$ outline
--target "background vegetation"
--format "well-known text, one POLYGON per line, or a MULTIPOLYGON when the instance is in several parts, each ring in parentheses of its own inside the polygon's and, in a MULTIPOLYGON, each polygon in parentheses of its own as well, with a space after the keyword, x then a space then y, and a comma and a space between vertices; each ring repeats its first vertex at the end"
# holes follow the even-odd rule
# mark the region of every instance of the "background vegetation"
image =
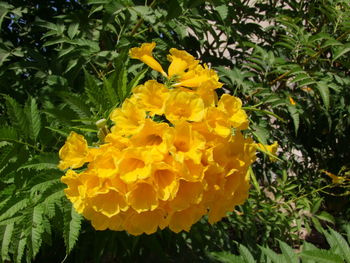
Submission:
POLYGON ((0 2, 0 211, 1 262, 70 262, 201 261, 234 261, 239 253, 247 262, 278 260, 272 250, 288 255, 305 250, 318 252, 302 252, 284 262, 297 262, 301 260, 331 260, 318 262, 338 262, 350 258, 349 247, 340 233, 349 233, 348 220, 350 216, 349 202, 350 156, 349 146, 350 124, 350 5, 348 0, 263 0, 257 1, 199 0, 145 1, 131 0, 45 1, 10 0, 0 2), (97 141, 96 121, 105 117, 129 95, 131 89, 148 76, 158 77, 137 61, 129 60, 127 53, 130 48, 151 41, 157 42, 156 57, 165 65, 167 50, 173 47, 185 50, 218 71, 226 91, 241 98, 251 119, 250 132, 256 140, 265 143, 279 142, 278 161, 274 162, 262 154, 250 171, 252 186, 249 200, 223 220, 211 227, 204 218, 187 233, 175 234, 167 230, 148 236, 132 237, 123 232, 97 231, 75 211, 64 195, 65 185, 59 181, 63 173, 57 169, 58 152, 69 132, 73 130, 86 136, 92 143, 97 141), (324 230, 328 226, 336 230, 324 230))

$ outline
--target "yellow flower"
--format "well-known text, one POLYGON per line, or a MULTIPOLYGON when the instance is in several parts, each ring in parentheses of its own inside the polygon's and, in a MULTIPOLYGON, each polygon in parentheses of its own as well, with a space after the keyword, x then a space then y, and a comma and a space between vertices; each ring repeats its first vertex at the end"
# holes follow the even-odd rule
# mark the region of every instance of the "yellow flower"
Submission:
POLYGON ((147 148, 141 147, 131 147, 124 150, 121 154, 119 158, 117 166, 120 177, 125 183, 129 184, 134 182, 138 180, 143 180, 151 176, 151 163, 163 160, 163 156, 161 153, 153 151, 151 153, 147 148))
POLYGON ((171 129, 167 123, 156 123, 150 119, 146 119, 144 124, 138 133, 133 136, 130 140, 133 146, 140 147, 146 147, 153 148, 165 154, 168 150, 170 142, 169 143, 169 138, 171 135, 171 129))
POLYGON ((191 204, 198 204, 201 202, 203 195, 203 186, 202 182, 189 182, 185 180, 179 180, 179 187, 175 198, 169 202, 169 205, 172 209, 176 211, 181 210, 188 208, 191 204))
POLYGON ((140 126, 144 123, 146 115, 145 111, 141 109, 130 99, 126 99, 120 109, 118 108, 113 111, 110 116, 111 120, 116 123, 116 126, 112 127, 112 133, 123 134, 134 134, 138 132, 140 128, 140 126))
POLYGON ((200 163, 201 159, 202 151, 205 146, 205 141, 203 137, 197 132, 192 130, 191 124, 185 121, 179 121, 175 126, 173 144, 174 147, 170 148, 169 150, 173 155, 176 160, 182 162, 187 159, 190 159, 194 161, 194 163, 200 163))
POLYGON ((147 211, 139 213, 134 213, 136 212, 130 213, 130 214, 125 221, 125 227, 128 232, 133 235, 139 235, 143 233, 149 234, 148 235, 156 232, 158 228, 162 229, 164 228, 166 223, 165 220, 165 212, 161 209, 156 209, 158 210, 151 211, 147 211))
POLYGON ((150 211, 155 210, 158 206, 158 201, 157 194, 154 188, 151 184, 144 182, 139 182, 131 186, 131 190, 128 192, 126 196, 128 204, 138 213, 146 211, 150 211))
POLYGON ((238 129, 246 129, 248 126, 248 121, 247 116, 244 110, 241 109, 242 103, 240 99, 229 95, 227 94, 223 94, 219 101, 217 108, 226 114, 227 114, 229 120, 232 127, 238 129))
POLYGON ((145 111, 149 111, 150 116, 158 115, 162 115, 164 112, 164 103, 166 100, 169 92, 167 88, 165 88, 164 84, 161 84, 154 80, 150 80, 143 84, 136 87, 133 91, 133 95, 137 100, 137 101, 145 111))
POLYGON ((151 43, 145 43, 140 46, 142 47, 137 47, 130 49, 129 54, 131 58, 138 59, 140 60, 153 69, 159 72, 165 76, 167 77, 167 75, 164 71, 162 67, 157 60, 155 60, 152 54, 153 49, 154 49, 156 45, 155 41, 151 43))
POLYGON ((222 137, 226 137, 230 135, 231 133, 231 128, 229 120, 227 115, 215 107, 209 107, 206 113, 205 123, 207 124, 209 130, 214 133, 222 137))
POLYGON ((171 77, 174 75, 180 75, 184 74, 185 70, 190 69, 196 66, 199 62, 199 61, 194 59, 194 57, 185 51, 173 48, 168 52, 172 55, 168 55, 168 60, 172 62, 171 63, 168 69, 168 76, 171 77))
POLYGON ((320 170, 332 179, 332 183, 337 184, 341 184, 345 181, 347 180, 347 179, 341 176, 337 176, 325 170, 320 170))
POLYGON ((101 183, 99 177, 95 175, 97 174, 85 172, 78 174, 72 170, 68 170, 65 175, 66 176, 61 177, 61 181, 69 187, 64 190, 67 197, 72 203, 77 212, 82 213, 85 209, 87 205, 87 200, 90 196, 94 195, 95 192, 99 190, 101 183))
POLYGON ((145 43, 140 46, 142 47, 135 47, 130 50, 129 55, 133 58, 141 60, 143 62, 166 77, 175 81, 174 87, 181 87, 196 88, 208 81, 211 83, 207 86, 214 90, 221 87, 223 85, 218 81, 218 77, 215 71, 210 69, 206 66, 198 65, 199 61, 194 59, 194 57, 185 51, 176 49, 174 48, 170 49, 170 55, 168 55, 168 59, 171 63, 168 69, 168 76, 164 71, 160 64, 152 57, 152 52, 156 45, 153 41, 152 43, 145 43))
POLYGON ((205 109, 203 100, 196 94, 187 92, 180 90, 172 90, 165 104, 165 115, 168 120, 174 123, 180 120, 195 121, 195 122, 200 121, 203 119, 205 113, 205 109))
POLYGON ((289 96, 289 100, 291 105, 296 105, 296 103, 293 98, 289 96))
POLYGON ((222 83, 218 82, 218 78, 217 74, 214 70, 210 69, 206 66, 197 65, 197 66, 181 75, 178 76, 177 82, 172 86, 177 87, 199 88, 202 85, 204 85, 212 90, 222 87, 222 83))
POLYGON ((178 233, 183 230, 187 231, 188 232, 190 231, 190 227, 200 219, 206 212, 205 208, 203 206, 199 205, 193 205, 188 208, 181 211, 174 212, 170 217, 169 222, 169 227, 173 232, 178 233))
POLYGON ((59 156, 61 160, 58 166, 59 169, 63 170, 69 168, 78 168, 82 166, 86 161, 89 151, 87 143, 83 136, 78 134, 74 132, 71 132, 66 141, 64 145, 60 150, 59 152, 59 156))
POLYGON ((128 205, 123 194, 111 189, 109 189, 107 193, 101 192, 103 193, 98 193, 94 196, 89 199, 91 206, 95 211, 100 213, 110 218, 118 214, 122 211, 124 211, 128 209, 128 205))
POLYGON ((157 192, 157 196, 159 200, 161 200, 165 201, 174 199, 178 190, 179 183, 178 182, 178 174, 176 170, 170 165, 166 163, 162 162, 158 162, 160 163, 155 163, 152 167, 152 178, 157 192))
MULTIPOLYGON (((248 168, 256 159, 255 150, 275 152, 278 144, 268 145, 256 144, 240 131, 248 126, 246 113, 242 109, 242 101, 225 93, 219 100, 214 90, 222 86, 215 71, 203 66, 188 53, 181 50, 171 49, 168 58, 171 62, 168 70, 169 78, 165 86, 152 80, 134 88, 133 93, 121 106, 109 115, 115 125, 109 130, 104 119, 98 123, 103 129, 103 139, 89 149, 84 137, 72 132, 59 154, 61 159, 59 168, 78 168, 88 163, 79 173, 71 169, 60 179, 68 186, 64 191, 76 210, 89 220, 96 230, 105 230, 126 231, 131 235, 150 234, 166 227, 175 232, 186 231, 204 215, 208 215, 209 223, 215 223, 247 199, 249 186, 248 168)), ((144 62, 167 77, 159 63, 151 55, 156 43, 147 43, 130 50, 130 55, 144 62)))
POLYGON ((265 145, 260 143, 256 144, 257 149, 265 153, 269 156, 270 161, 274 162, 275 161, 277 160, 276 157, 275 158, 278 147, 278 142, 276 141, 274 141, 274 143, 270 145, 265 145))

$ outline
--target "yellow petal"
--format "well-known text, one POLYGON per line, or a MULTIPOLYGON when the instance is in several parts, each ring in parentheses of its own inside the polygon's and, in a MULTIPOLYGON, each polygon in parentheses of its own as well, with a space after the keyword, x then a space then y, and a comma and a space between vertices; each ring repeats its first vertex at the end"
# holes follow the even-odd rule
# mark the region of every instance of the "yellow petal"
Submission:
POLYGON ((99 212, 109 218, 116 215, 122 210, 127 210, 128 206, 123 195, 122 195, 116 191, 112 190, 111 190, 107 193, 103 194, 99 194, 89 199, 93 209, 97 212, 99 212))
POLYGON ((145 233, 149 235, 156 232, 158 228, 159 227, 164 224, 165 216, 164 210, 158 209, 153 211, 148 211, 140 213, 131 213, 129 217, 125 220, 126 222, 125 226, 127 231, 131 234, 136 236, 137 235, 141 235, 139 234, 145 233))
POLYGON ((169 227, 173 232, 178 233, 183 230, 188 232, 193 224, 195 223, 205 214, 206 210, 202 206, 198 205, 193 205, 188 208, 184 210, 176 212, 175 212, 171 215, 169 223, 169 227))
POLYGON ((167 74, 166 74, 161 66, 158 61, 153 58, 152 53, 152 52, 156 45, 155 41, 151 43, 145 43, 140 46, 142 47, 137 47, 130 49, 129 54, 131 58, 140 60, 153 69, 159 72, 165 76, 167 77, 167 74))
POLYGON ((151 116, 158 115, 162 115, 164 112, 164 103, 166 100, 169 92, 168 91, 164 84, 161 84, 154 80, 150 80, 143 84, 136 87, 133 91, 133 95, 137 100, 138 104, 146 111, 149 111, 151 116))
POLYGON ((127 199, 128 203, 133 209, 139 213, 142 212, 147 211, 151 211, 157 208, 158 206, 158 201, 156 193, 152 185, 147 183, 144 183, 140 182, 140 183, 135 184, 132 190, 127 194, 127 199))
POLYGON ((195 122, 200 121, 203 119, 205 113, 205 109, 203 100, 196 94, 180 90, 173 90, 170 94, 165 104, 165 112, 166 118, 172 122, 175 122, 180 120, 195 121, 195 122))
POLYGON ((169 51, 171 55, 168 55, 168 60, 172 62, 171 63, 168 69, 168 73, 169 77, 173 76, 174 75, 179 75, 183 74, 186 69, 192 68, 197 65, 199 61, 194 59, 194 57, 185 51, 173 48, 169 51))
POLYGON ((87 143, 84 137, 74 132, 71 132, 66 141, 64 145, 60 150, 59 152, 59 156, 61 160, 58 166, 59 169, 63 170, 69 168, 78 168, 82 166, 87 160, 88 153, 89 151, 87 143))

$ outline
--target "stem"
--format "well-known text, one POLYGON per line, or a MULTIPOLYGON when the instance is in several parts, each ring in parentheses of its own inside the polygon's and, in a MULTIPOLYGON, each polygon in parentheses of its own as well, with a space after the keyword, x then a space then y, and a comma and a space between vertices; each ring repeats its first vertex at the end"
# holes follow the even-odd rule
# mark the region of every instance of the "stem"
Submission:
POLYGON ((13 139, 7 139, 4 141, 8 141, 13 142, 27 146, 41 153, 44 153, 44 151, 33 145, 29 144, 25 142, 20 141, 13 139))

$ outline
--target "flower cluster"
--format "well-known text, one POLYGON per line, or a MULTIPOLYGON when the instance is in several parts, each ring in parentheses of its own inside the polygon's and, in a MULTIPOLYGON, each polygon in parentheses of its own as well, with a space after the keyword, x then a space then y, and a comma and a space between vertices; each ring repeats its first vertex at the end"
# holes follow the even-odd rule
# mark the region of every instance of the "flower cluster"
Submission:
POLYGON ((111 113, 110 118, 115 124, 98 148, 89 147, 84 137, 72 132, 59 153, 61 160, 58 168, 68 170, 62 180, 68 187, 65 192, 77 211, 90 220, 95 229, 100 230, 109 229, 118 231, 125 230, 132 235, 149 234, 168 227, 175 232, 186 231, 203 216, 207 214, 209 223, 216 222, 233 210, 235 205, 241 204, 248 197, 249 181, 246 170, 255 159, 256 143, 242 135, 241 130, 248 128, 248 121, 240 99, 226 94, 218 98, 215 91, 222 86, 215 71, 201 64, 185 51, 171 49, 168 58, 170 65, 166 73, 151 53, 156 43, 148 43, 130 50, 131 57, 142 61, 165 77, 165 84, 150 80, 135 88, 131 97, 125 100, 121 107, 116 109, 111 113), (79 173, 73 170, 87 164, 87 168, 79 173))

